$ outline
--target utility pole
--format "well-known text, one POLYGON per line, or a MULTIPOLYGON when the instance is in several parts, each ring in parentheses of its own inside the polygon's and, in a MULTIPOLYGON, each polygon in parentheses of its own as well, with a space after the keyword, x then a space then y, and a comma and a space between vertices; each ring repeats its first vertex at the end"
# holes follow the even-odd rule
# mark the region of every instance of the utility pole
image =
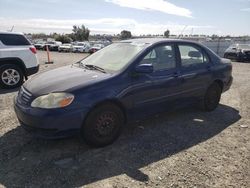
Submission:
POLYGON ((11 33, 13 31, 14 27, 14 25, 13 25, 10 31, 11 33))

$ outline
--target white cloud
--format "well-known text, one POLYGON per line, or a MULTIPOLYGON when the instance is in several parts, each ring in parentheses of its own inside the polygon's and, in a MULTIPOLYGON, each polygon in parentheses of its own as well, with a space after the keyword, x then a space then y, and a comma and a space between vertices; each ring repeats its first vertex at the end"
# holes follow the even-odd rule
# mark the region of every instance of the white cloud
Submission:
POLYGON ((243 11, 250 12, 250 8, 245 8, 243 9, 240 10, 243 11))
POLYGON ((119 6, 124 7, 132 8, 136 9, 152 11, 159 11, 164 13, 169 14, 180 16, 188 17, 192 17, 192 12, 188 9, 180 7, 177 6, 164 0, 106 0, 104 1, 108 2, 119 5, 119 6))
POLYGON ((62 33, 72 33, 72 25, 79 25, 83 24, 91 30, 91 34, 117 34, 124 30, 130 30, 134 35, 147 34, 162 34, 167 29, 171 30, 171 34, 180 34, 184 27, 186 28, 183 34, 190 34, 192 29, 194 29, 194 33, 204 33, 206 34, 213 31, 213 27, 208 25, 201 26, 197 25, 188 25, 188 27, 182 24, 175 23, 169 22, 165 24, 155 23, 140 23, 132 19, 116 18, 89 19, 64 20, 48 19, 18 19, 6 18, 0 17, 0 30, 9 30, 14 24, 14 31, 23 32, 27 32, 36 33, 40 32, 51 33, 55 32, 62 33))

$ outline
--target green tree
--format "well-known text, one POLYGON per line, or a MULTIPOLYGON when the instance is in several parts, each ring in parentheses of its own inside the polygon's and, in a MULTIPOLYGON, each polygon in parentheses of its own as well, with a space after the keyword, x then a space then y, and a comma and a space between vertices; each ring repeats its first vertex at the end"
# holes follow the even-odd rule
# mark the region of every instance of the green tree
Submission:
POLYGON ((132 38, 132 35, 130 31, 125 30, 121 31, 121 33, 120 38, 123 39, 127 39, 132 38))
POLYGON ((57 35, 55 38, 56 41, 59 41, 63 43, 68 43, 72 42, 72 40, 69 36, 65 35, 57 35))
POLYGON ((71 38, 74 40, 79 41, 84 41, 88 40, 90 32, 90 30, 83 25, 79 26, 81 27, 74 25, 72 31, 74 32, 71 34, 71 38))
POLYGON ((164 36, 167 38, 169 38, 170 34, 170 32, 171 31, 167 30, 164 32, 164 36))

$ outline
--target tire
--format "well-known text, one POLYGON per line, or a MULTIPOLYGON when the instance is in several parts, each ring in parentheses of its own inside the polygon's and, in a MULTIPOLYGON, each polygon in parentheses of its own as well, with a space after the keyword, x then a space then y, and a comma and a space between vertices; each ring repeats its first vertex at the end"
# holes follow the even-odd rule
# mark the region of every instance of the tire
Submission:
POLYGON ((0 67, 0 85, 2 88, 9 89, 13 89, 18 87, 22 85, 24 80, 24 76, 23 72, 17 65, 7 64, 0 67))
POLYGON ((112 143, 118 138, 121 133, 122 128, 124 124, 124 115, 120 108, 119 107, 112 104, 105 104, 95 108, 95 109, 91 111, 87 117, 85 122, 81 129, 81 136, 85 141, 88 144, 95 147, 102 147, 108 145, 112 143))
POLYGON ((213 84, 209 86, 203 99, 202 102, 201 106, 203 110, 210 112, 211 111, 215 110, 218 106, 220 101, 222 90, 222 89, 215 81, 213 84))

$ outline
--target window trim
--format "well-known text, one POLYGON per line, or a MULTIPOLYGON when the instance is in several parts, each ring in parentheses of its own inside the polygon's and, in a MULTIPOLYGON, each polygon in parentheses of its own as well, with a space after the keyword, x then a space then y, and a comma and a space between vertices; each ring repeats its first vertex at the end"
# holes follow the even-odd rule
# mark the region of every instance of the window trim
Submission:
POLYGON ((209 65, 211 65, 211 59, 207 52, 200 46, 198 44, 186 42, 177 42, 176 44, 177 54, 179 62, 180 70, 188 70, 196 68, 196 69, 199 68, 203 68, 209 65), (182 66, 182 61, 181 54, 179 46, 189 46, 193 47, 197 49, 201 52, 203 56, 203 60, 204 60, 204 56, 206 56, 208 60, 208 62, 203 63, 199 65, 190 67, 186 67, 182 66))
POLYGON ((171 46, 175 57, 174 56, 175 62, 175 67, 168 69, 167 68, 160 70, 155 70, 150 74, 155 74, 163 72, 172 72, 176 71, 179 67, 179 65, 178 60, 179 62, 177 55, 178 57, 177 53, 176 44, 173 42, 167 42, 165 43, 160 43, 152 46, 145 51, 145 53, 143 53, 138 62, 137 64, 136 62, 136 66, 138 66, 141 62, 148 54, 149 53, 156 48, 163 46, 171 46))
POLYGON ((17 44, 12 44, 4 43, 8 40, 3 41, 3 39, 2 41, 0 36, 0 39, 1 43, 5 46, 30 46, 31 44, 29 40, 23 35, 19 34, 0 34, 1 35, 4 37, 6 36, 10 37, 8 36, 13 37, 21 37, 24 42, 25 40, 25 44, 23 43, 24 44, 19 43, 21 44, 15 43, 17 44))

